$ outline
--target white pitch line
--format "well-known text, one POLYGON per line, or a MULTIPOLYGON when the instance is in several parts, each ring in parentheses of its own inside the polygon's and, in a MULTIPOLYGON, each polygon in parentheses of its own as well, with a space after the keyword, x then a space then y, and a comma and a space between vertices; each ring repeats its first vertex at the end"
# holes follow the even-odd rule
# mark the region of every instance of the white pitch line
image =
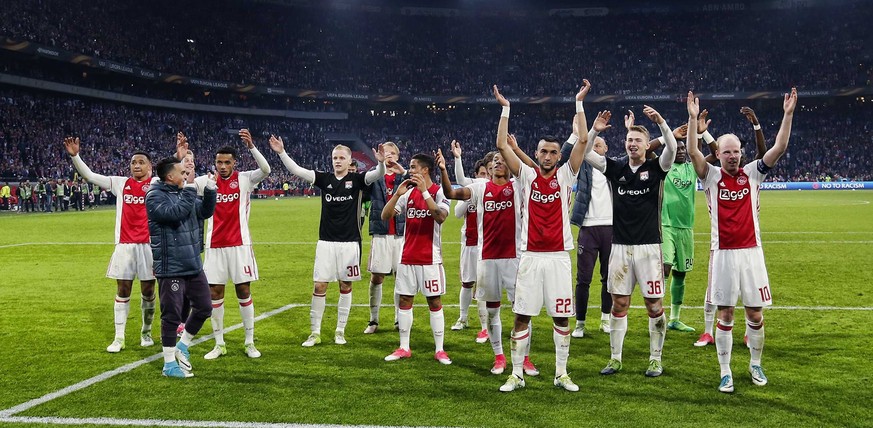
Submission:
MULTIPOLYGON (((0 418, 8 417, 77 391, 108 379, 117 375, 131 371, 141 366, 162 358, 162 353, 158 353, 146 358, 133 362, 82 381, 59 390, 10 408, 0 411, 0 418)), ((290 304, 264 313, 255 318, 255 322, 264 319, 296 307, 305 306, 302 304, 290 304)), ((211 334, 199 338, 192 342, 191 347, 215 337, 211 334)), ((225 329, 226 333, 243 327, 241 323, 225 329)))
POLYGON ((404 427, 388 427, 369 425, 339 425, 317 424, 285 423, 255 422, 211 421, 178 420, 141 419, 101 418, 38 417, 16 417, 0 417, 0 423, 27 423, 57 425, 101 425, 124 426, 148 426, 181 427, 228 428, 300 428, 307 427, 330 428, 406 428, 404 427))

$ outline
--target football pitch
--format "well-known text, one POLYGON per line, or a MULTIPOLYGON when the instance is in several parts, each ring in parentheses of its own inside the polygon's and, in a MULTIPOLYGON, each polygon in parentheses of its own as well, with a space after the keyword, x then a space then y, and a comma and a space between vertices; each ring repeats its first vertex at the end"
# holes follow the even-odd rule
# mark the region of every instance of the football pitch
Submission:
MULTIPOLYGON (((526 378, 527 387, 509 394, 496 391, 507 377, 489 374, 494 357, 489 344, 476 344, 475 302, 471 309, 471 328, 458 332, 448 328, 458 317, 459 220, 451 216, 442 229, 447 280, 445 348, 454 363, 446 367, 433 360, 433 341, 423 297, 417 296, 411 343, 413 358, 389 364, 382 359, 399 345, 397 333, 391 329, 392 308, 382 307, 382 330, 372 336, 362 334, 368 319, 367 273, 355 286, 345 346, 332 344, 339 287, 330 284, 322 330, 323 343, 310 349, 299 346, 308 335, 313 262, 320 210, 318 198, 253 201, 251 225, 261 280, 251 286, 257 317, 255 333, 262 358, 249 360, 242 351, 243 333, 240 328, 227 334, 228 355, 211 362, 202 357, 213 345, 211 339, 190 348, 196 378, 180 380, 161 377, 160 346, 139 347, 140 305, 138 285, 134 285, 125 351, 109 355, 104 348, 112 341, 114 281, 104 277, 113 246, 114 210, 21 215, 0 214, 0 344, 0 426, 86 425, 235 427, 316 424, 419 426, 873 426, 873 351, 869 332, 873 314, 873 191, 770 192, 761 193, 761 229, 775 307, 765 311, 767 339, 762 359, 770 384, 754 387, 747 373, 748 351, 742 344, 742 314, 738 312, 732 361, 736 393, 718 393, 719 369, 714 347, 692 347, 703 326, 702 306, 709 252, 709 219, 701 192, 697 199, 695 270, 687 278, 684 321, 699 330, 695 333, 668 332, 664 349, 664 376, 645 378, 649 349, 647 318, 638 293, 633 296, 621 373, 607 377, 598 374, 610 356, 608 335, 595 330, 599 304, 599 275, 594 274, 586 337, 572 340, 568 370, 581 391, 570 393, 553 387, 554 351, 550 321, 544 314, 534 320, 532 356, 542 375, 526 378)), ((225 325, 236 326, 241 321, 230 293, 225 325)), ((504 347, 509 354, 510 309, 503 305, 504 347)), ((390 305, 393 277, 387 278, 383 303, 390 305)), ((198 338, 212 333, 208 321, 198 338)), ((152 334, 159 341, 158 316, 152 334)), ((365 238, 363 267, 370 245, 365 238)))

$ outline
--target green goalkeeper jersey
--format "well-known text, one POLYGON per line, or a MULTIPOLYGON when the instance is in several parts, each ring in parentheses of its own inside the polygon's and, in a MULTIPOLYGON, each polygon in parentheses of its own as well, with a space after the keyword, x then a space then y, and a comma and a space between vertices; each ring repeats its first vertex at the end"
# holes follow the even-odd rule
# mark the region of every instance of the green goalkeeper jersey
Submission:
POLYGON ((680 163, 674 163, 665 180, 662 210, 662 225, 677 228, 693 228, 694 220, 695 198, 697 175, 691 162, 680 163))

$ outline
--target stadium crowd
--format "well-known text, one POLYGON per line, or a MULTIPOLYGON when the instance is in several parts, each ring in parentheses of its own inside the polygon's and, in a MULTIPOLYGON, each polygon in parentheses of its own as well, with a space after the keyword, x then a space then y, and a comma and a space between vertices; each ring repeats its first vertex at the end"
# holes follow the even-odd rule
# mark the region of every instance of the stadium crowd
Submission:
MULTIPOLYGON (((461 142, 466 173, 470 175, 474 162, 494 147, 493 108, 478 106, 427 108, 423 106, 379 106, 385 110, 363 105, 352 111, 347 121, 310 121, 247 117, 153 109, 107 102, 86 100, 7 88, 0 91, 0 176, 10 180, 64 180, 77 178, 60 142, 69 134, 83 139, 82 155, 95 171, 111 175, 127 175, 130 153, 143 149, 157 159, 173 151, 176 132, 183 131, 189 136, 201 174, 212 166, 211 155, 221 146, 238 144, 237 130, 246 126, 254 132, 256 144, 278 165, 267 145, 269 134, 283 135, 289 155, 302 165, 319 170, 330 170, 329 154, 333 144, 326 134, 337 133, 360 137, 359 152, 385 141, 396 141, 401 149, 401 163, 417 152, 429 152, 439 147, 447 150, 452 139, 461 142)), ((873 157, 862 142, 846 133, 868 139, 873 127, 873 108, 866 103, 838 107, 826 102, 801 106, 793 132, 791 148, 770 178, 777 181, 873 180, 873 157)), ((518 106, 511 129, 522 148, 530 153, 542 135, 554 135, 563 140, 570 134, 570 113, 562 106, 518 106)), ((710 104, 713 135, 734 132, 744 141, 754 142, 751 126, 732 102, 710 104)), ((278 168, 261 185, 261 189, 281 189, 287 181, 291 194, 300 194, 310 186, 278 168)), ((757 112, 770 146, 778 128, 779 110, 763 108, 757 112)), ((604 135, 613 156, 624 152, 621 120, 614 120, 613 129, 604 135)), ((676 102, 659 106, 668 122, 675 127, 682 122, 682 113, 676 102)), ((609 108, 617 118, 629 109, 640 111, 642 106, 602 105, 599 109, 609 108)), ((239 161, 240 170, 256 169, 254 160, 244 154, 239 161)), ((748 159, 754 158, 754 144, 747 144, 745 149, 748 159)))
POLYGON ((228 82, 359 93, 445 94, 486 95, 495 78, 510 95, 525 96, 564 94, 579 84, 571 76, 587 75, 599 83, 600 93, 681 93, 689 89, 700 91, 738 91, 783 90, 794 85, 802 89, 826 89, 872 85, 873 62, 866 23, 873 20, 873 10, 861 1, 835 8, 678 13, 620 14, 585 18, 550 16, 539 10, 522 16, 475 16, 447 17, 402 16, 386 12, 336 11, 327 14, 320 10, 247 2, 199 0, 180 10, 171 1, 125 2, 74 0, 8 0, 3 7, 13 12, 0 16, 0 26, 8 36, 169 73, 228 82), (694 69, 675 66, 696 61, 694 69))

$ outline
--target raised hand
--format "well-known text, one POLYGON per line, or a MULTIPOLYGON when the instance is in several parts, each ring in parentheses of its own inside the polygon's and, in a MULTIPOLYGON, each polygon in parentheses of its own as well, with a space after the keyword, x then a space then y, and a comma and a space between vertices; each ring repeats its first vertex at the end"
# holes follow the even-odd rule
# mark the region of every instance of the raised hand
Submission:
POLYGON ((284 143, 281 137, 278 137, 274 135, 271 135, 269 142, 271 148, 275 153, 280 154, 284 152, 284 143))
POLYGON ((797 101, 797 92, 796 88, 792 88, 790 93, 784 95, 783 108, 785 114, 789 115, 793 115, 796 107, 797 101))
POLYGON ((612 127, 608 123, 611 118, 611 112, 607 110, 598 113, 597 117, 593 123, 593 128, 596 132, 600 133, 612 127))
MULTIPOLYGON (((442 170, 446 170, 446 162, 441 150, 442 149, 438 149, 438 150, 435 157, 435 162, 440 169, 442 170)), ((455 141, 453 141, 453 149, 454 147, 455 141)))
POLYGON ((511 149, 516 150, 518 147, 517 140, 514 134, 509 134, 507 137, 507 142, 511 149))
POLYGON ((254 146, 251 134, 249 130, 247 129, 242 129, 239 131, 239 135, 241 139, 248 149, 250 149, 254 148, 254 146))
POLYGON ((451 145, 451 152, 454 158, 461 158, 462 154, 460 143, 455 140, 452 140, 451 145))
POLYGON ((686 106, 687 106, 687 110, 689 114, 689 118, 697 119, 700 113, 699 103, 699 99, 695 97, 692 91, 689 91, 687 95, 686 106))
POLYGON ((184 159, 187 153, 189 147, 187 138, 182 131, 178 132, 176 137, 177 141, 176 148, 176 158, 180 160, 184 159))
POLYGON ((80 148, 80 141, 78 137, 77 138, 69 137, 64 138, 64 145, 67 152, 69 156, 73 157, 79 154, 80 148))
POLYGON ((680 140, 684 140, 687 136, 687 132, 688 128, 687 124, 683 124, 683 125, 673 130, 673 134, 675 139, 680 140))
POLYGON ((743 106, 740 110, 740 113, 746 117, 749 121, 751 123, 754 125, 759 125, 759 121, 755 113, 751 108, 747 106, 743 106))
POLYGON ((379 162, 385 162, 384 149, 383 145, 379 144, 377 148, 378 149, 372 149, 373 151, 374 156, 378 163, 379 162))
POLYGON ((664 120, 660 113, 650 106, 644 105, 643 113, 655 124, 660 124, 664 123, 664 120))
POLYGON ((576 101, 583 101, 589 92, 591 88, 591 84, 590 83, 587 79, 583 79, 583 84, 579 91, 576 95, 576 101))
POLYGON ((698 128, 697 133, 700 135, 707 131, 708 127, 711 122, 711 119, 707 119, 708 117, 708 110, 704 109, 700 114, 697 120, 698 124, 698 128))
POLYGON ((493 87, 493 92, 496 99, 499 104, 504 107, 509 107, 510 105, 509 101, 503 96, 500 93, 496 84, 493 87))
POLYGON ((628 114, 624 116, 624 122, 625 126, 628 130, 634 125, 635 119, 634 113, 630 110, 628 110, 628 114))

